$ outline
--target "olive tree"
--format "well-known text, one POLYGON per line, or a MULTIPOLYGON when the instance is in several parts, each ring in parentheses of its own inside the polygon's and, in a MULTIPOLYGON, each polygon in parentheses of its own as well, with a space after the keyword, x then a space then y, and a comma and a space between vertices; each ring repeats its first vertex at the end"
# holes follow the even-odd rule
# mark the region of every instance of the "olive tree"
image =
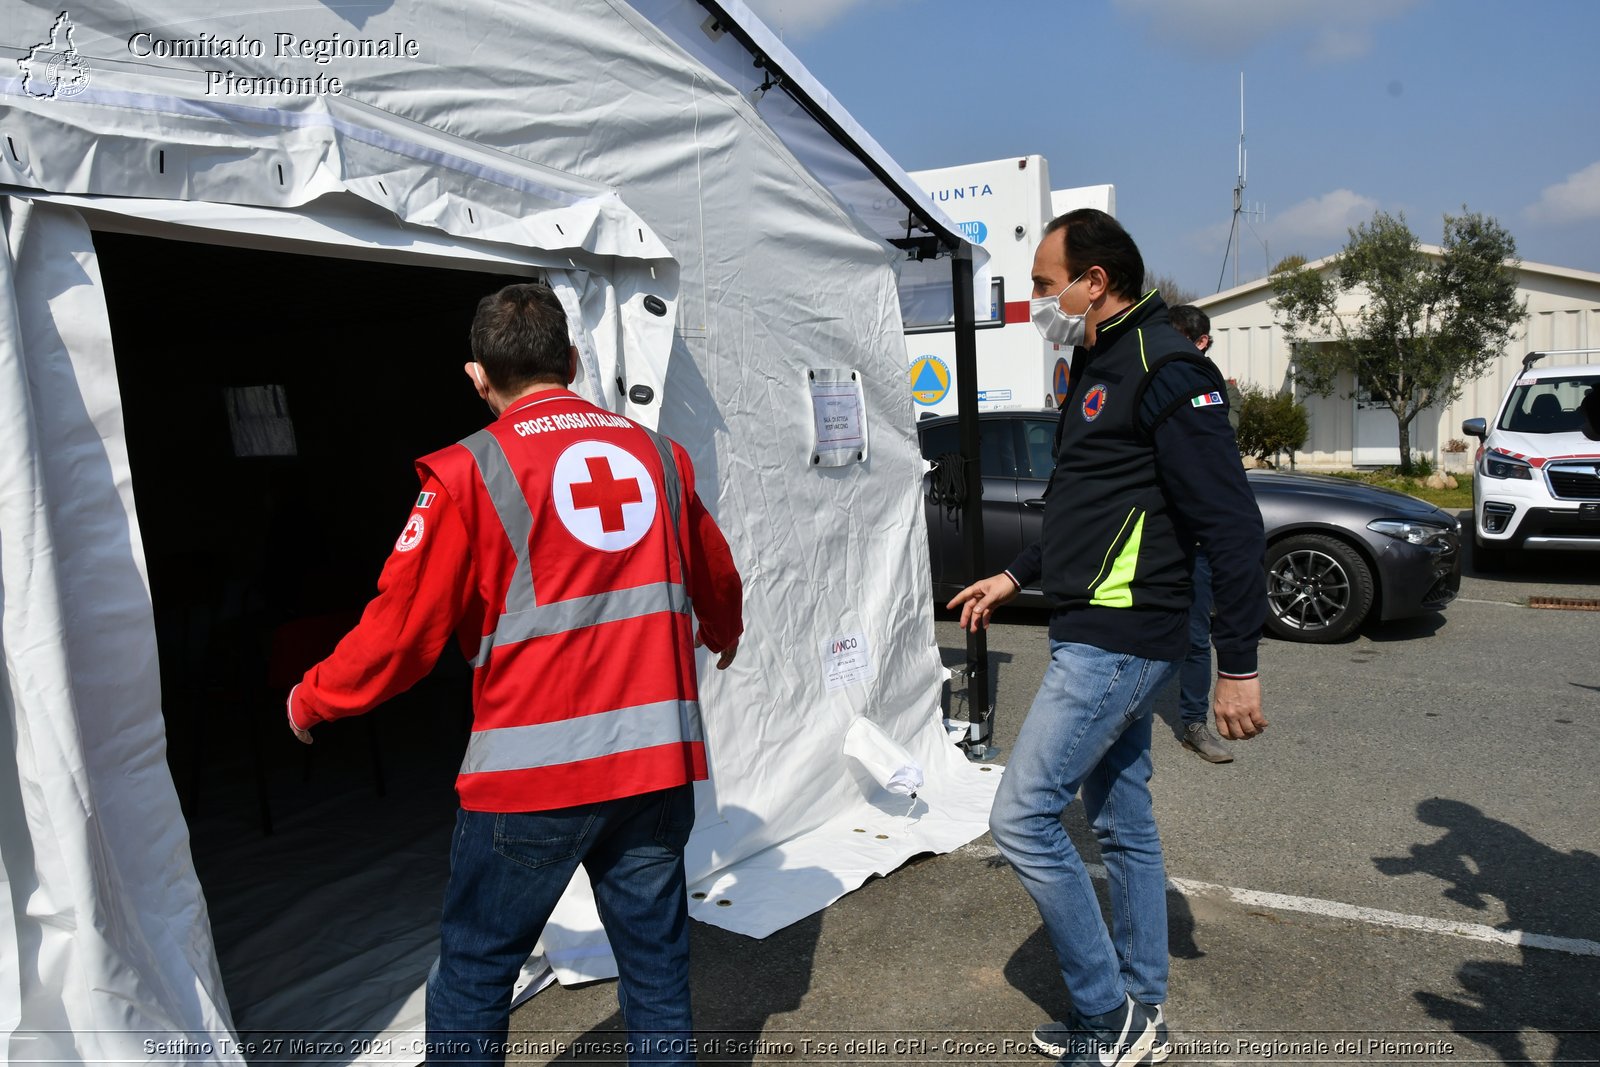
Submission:
POLYGON ((1411 472, 1410 428, 1423 409, 1459 400, 1464 383, 1485 375, 1526 309, 1516 294, 1516 251, 1513 237, 1496 220, 1464 209, 1461 216, 1445 215, 1441 255, 1425 253, 1403 217, 1382 212, 1351 230, 1345 248, 1319 271, 1301 263, 1272 275, 1273 305, 1295 351, 1295 377, 1309 392, 1329 396, 1342 372, 1350 372, 1375 401, 1385 404, 1396 416, 1402 472, 1411 472))

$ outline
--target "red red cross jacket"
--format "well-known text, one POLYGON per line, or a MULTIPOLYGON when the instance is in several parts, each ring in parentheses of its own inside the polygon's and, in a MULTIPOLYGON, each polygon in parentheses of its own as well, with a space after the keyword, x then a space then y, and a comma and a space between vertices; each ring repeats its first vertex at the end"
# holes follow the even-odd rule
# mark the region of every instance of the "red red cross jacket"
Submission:
POLYGON ((423 489, 379 581, 379 593, 330 657, 310 670, 291 695, 289 715, 298 727, 368 711, 428 674, 452 634, 474 666, 472 734, 456 786, 464 809, 496 812, 543 810, 630 796, 707 777, 696 677, 692 609, 706 647, 721 652, 742 634, 742 585, 725 540, 696 493, 692 463, 681 447, 629 420, 598 408, 565 389, 525 397, 478 434, 417 461, 423 489))

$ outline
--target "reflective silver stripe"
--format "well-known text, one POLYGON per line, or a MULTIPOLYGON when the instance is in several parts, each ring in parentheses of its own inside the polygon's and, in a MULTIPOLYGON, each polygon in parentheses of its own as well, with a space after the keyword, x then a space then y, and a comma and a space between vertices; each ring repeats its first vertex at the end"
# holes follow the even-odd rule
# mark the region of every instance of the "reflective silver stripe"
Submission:
POLYGON ((690 610, 687 590, 680 584, 663 582, 611 591, 544 604, 519 612, 502 614, 493 633, 482 638, 474 667, 486 663, 492 648, 609 622, 631 619, 668 611, 685 614, 690 610))
POLYGON ((483 429, 460 442, 471 453, 517 559, 506 597, 507 614, 533 608, 537 604, 532 578, 530 549, 533 521, 531 508, 499 441, 489 429, 483 429))
POLYGON ((681 489, 675 460, 670 440, 646 428, 641 427, 653 443, 661 459, 664 477, 663 487, 670 516, 672 520, 673 537, 676 542, 680 507, 681 489))
POLYGON ((679 521, 681 501, 681 486, 677 467, 670 440, 646 428, 640 426, 656 447, 663 466, 663 488, 671 521, 669 536, 678 561, 680 577, 686 579, 689 574, 679 530, 679 521))
POLYGON ((471 734, 461 774, 543 768, 674 743, 705 740, 697 701, 666 701, 593 714, 554 722, 476 732, 471 734))

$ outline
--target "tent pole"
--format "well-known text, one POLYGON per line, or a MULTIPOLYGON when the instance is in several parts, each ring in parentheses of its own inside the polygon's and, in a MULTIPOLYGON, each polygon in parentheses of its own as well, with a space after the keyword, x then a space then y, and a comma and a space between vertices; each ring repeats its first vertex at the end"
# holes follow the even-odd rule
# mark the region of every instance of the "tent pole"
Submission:
MULTIPOLYGON (((966 581, 968 585, 986 576, 982 519, 982 472, 980 459, 973 265, 971 246, 963 242, 952 250, 952 273, 959 443, 967 491, 962 507, 962 532, 966 581)), ((966 745, 970 756, 987 756, 993 726, 993 709, 991 705, 986 631, 981 628, 967 634, 967 687, 969 728, 966 745)))

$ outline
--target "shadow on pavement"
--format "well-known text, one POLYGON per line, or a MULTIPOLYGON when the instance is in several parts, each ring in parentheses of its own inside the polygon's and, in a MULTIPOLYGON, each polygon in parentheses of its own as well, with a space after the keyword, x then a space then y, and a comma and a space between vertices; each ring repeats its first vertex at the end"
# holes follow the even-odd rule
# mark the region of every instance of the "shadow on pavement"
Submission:
MULTIPOLYGON (((1387 876, 1426 874, 1445 882, 1443 897, 1474 910, 1488 910, 1491 899, 1502 902, 1507 918, 1501 928, 1592 941, 1600 937, 1600 856, 1581 850, 1561 852, 1463 802, 1434 797, 1417 805, 1420 822, 1444 829, 1444 835, 1431 843, 1412 845, 1407 856, 1373 858, 1378 871, 1387 876)), ((1523 945, 1520 964, 1495 959, 1467 961, 1455 974, 1461 991, 1453 997, 1422 989, 1413 994, 1426 1011, 1471 1041, 1485 1046, 1507 1064, 1531 1062, 1520 1033, 1525 1030, 1543 1031, 1555 1039, 1554 1063, 1593 1062, 1600 1053, 1600 1032, 1596 1032, 1594 957, 1523 945)))
MULTIPOLYGON (((1015 950, 1005 964, 1004 973, 1009 984, 1030 999, 1040 1010, 1040 1023, 1046 1019, 1067 1020, 1071 1010, 1071 1000, 1064 983, 1057 957, 1042 923, 1015 950)), ((1183 895, 1169 888, 1166 894, 1169 956, 1180 959, 1199 959, 1206 955, 1195 940, 1196 923, 1188 901, 1183 895)), ((1101 857, 1097 841, 1084 816, 1081 803, 1075 801, 1063 814, 1063 824, 1085 864, 1100 864, 1101 857)), ((1109 928, 1110 918, 1106 884, 1102 877, 1094 882, 1104 918, 1109 928)), ((1007 866, 1004 858, 996 857, 989 861, 992 865, 1007 866)))
POLYGON ((1447 612, 1434 611, 1423 615, 1383 622, 1370 621, 1362 627, 1360 633, 1373 643, 1388 643, 1433 637, 1448 625, 1447 612))
MULTIPOLYGON (((760 940, 697 922, 691 923, 691 983, 698 1063, 746 1067, 762 1056, 766 1044, 781 1044, 785 1039, 780 1021, 766 1038, 771 1020, 798 1010, 810 989, 823 916, 821 911, 760 940)), ((628 1032, 619 1009, 575 1039, 567 1051, 551 1063, 628 1064, 628 1032)))
MULTIPOLYGON (((690 979, 697 1063, 747 1067, 759 1058, 765 1060, 785 1042, 781 1017, 798 1011, 811 987, 824 913, 820 910, 759 940, 699 921, 690 921, 690 979), (775 1018, 771 1038, 765 1036, 775 1018)), ((620 1008, 573 1041, 566 1054, 551 1062, 628 1063, 628 1032, 620 1008)), ((739 806, 719 808, 718 818, 729 827, 730 840, 744 840, 757 831, 760 816, 739 806)), ((833 873, 814 867, 797 867, 786 873, 799 884, 820 885, 836 897, 846 888, 833 873)))

